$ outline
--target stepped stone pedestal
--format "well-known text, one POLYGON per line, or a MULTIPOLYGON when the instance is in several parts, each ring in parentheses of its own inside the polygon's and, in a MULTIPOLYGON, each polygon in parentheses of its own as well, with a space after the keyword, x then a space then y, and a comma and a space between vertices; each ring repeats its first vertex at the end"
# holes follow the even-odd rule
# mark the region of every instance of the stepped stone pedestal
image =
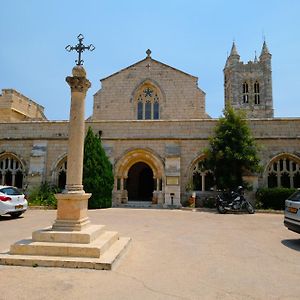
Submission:
POLYGON ((17 242, 10 246, 10 251, 0 253, 0 264, 8 265, 27 266, 38 267, 36 266, 51 267, 78 268, 83 268, 103 270, 111 270, 117 261, 127 248, 131 239, 126 237, 119 237, 118 233, 114 231, 106 231, 104 225, 89 225, 79 231, 56 231, 51 228, 40 230, 33 232, 31 239, 25 239, 17 242))
POLYGON ((83 67, 79 65, 73 68, 72 76, 65 78, 71 88, 71 102, 68 145, 67 176, 66 190, 61 194, 55 194, 58 203, 57 212, 57 217, 52 227, 45 229, 33 232, 31 239, 24 239, 10 246, 10 251, 0 253, 0 264, 10 265, 31 266, 63 267, 70 268, 85 268, 111 270, 113 265, 124 251, 131 240, 130 238, 120 238, 117 232, 111 231, 105 231, 103 225, 92 225, 87 215, 88 199, 92 195, 84 192, 82 184, 83 156, 84 135, 85 131, 84 126, 84 103, 86 92, 91 85, 86 77, 86 73, 83 67))

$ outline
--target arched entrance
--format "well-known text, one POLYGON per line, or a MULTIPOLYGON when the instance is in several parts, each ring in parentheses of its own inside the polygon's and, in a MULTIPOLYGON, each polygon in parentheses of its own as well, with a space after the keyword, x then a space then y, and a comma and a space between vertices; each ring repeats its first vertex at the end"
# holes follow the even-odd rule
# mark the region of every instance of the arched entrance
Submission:
POLYGON ((152 149, 132 149, 124 153, 122 157, 118 159, 114 167, 115 181, 113 193, 113 204, 118 206, 119 205, 128 203, 128 201, 146 201, 144 202, 152 201, 153 204, 164 204, 164 186, 163 182, 164 172, 164 165, 162 160, 152 149))
POLYGON ((151 168, 146 163, 142 162, 138 162, 131 166, 128 172, 127 184, 128 198, 129 201, 152 201, 152 199, 154 188, 154 183, 153 172, 151 168))

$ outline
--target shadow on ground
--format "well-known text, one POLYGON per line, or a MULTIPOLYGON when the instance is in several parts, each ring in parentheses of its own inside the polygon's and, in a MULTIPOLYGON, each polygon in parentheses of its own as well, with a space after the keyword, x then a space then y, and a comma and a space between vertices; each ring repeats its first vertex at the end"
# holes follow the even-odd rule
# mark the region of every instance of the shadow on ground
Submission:
POLYGON ((9 215, 3 215, 1 216, 0 217, 0 222, 5 221, 10 221, 18 219, 22 219, 24 217, 22 216, 21 216, 17 218, 13 218, 9 215))
POLYGON ((300 252, 300 239, 288 239, 286 240, 282 240, 281 243, 285 246, 289 248, 300 252))

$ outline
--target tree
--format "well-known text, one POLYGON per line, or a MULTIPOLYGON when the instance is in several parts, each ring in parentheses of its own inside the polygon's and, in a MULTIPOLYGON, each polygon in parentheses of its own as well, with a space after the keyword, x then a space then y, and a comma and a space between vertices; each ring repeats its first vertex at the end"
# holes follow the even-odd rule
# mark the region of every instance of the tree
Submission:
POLYGON ((85 191, 93 194, 89 200, 88 205, 89 208, 104 208, 111 207, 112 203, 112 192, 114 181, 112 166, 101 144, 101 140, 95 135, 90 126, 85 137, 84 148, 83 175, 83 183, 85 191))
POLYGON ((224 110, 224 117, 220 118, 216 127, 214 135, 210 139, 210 144, 208 149, 206 149, 206 159, 205 161, 206 167, 214 172, 217 188, 224 189, 232 189, 244 184, 242 177, 244 172, 256 172, 260 170, 258 154, 258 148, 251 134, 250 130, 246 121, 244 113, 240 112, 236 112, 231 108, 224 110))

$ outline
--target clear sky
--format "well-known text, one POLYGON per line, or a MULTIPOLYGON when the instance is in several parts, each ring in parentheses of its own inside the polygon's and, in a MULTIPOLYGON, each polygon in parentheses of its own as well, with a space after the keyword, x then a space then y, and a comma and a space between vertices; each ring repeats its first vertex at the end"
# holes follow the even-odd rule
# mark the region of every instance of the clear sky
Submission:
POLYGON ((237 0, 123 0, 74 1, 66 0, 0 0, 1 7, 0 28, 1 45, 0 50, 0 89, 13 88, 44 106, 47 118, 51 120, 65 120, 69 118, 70 90, 64 78, 70 74, 77 54, 68 52, 64 49, 67 44, 75 45, 77 41, 76 37, 80 33, 84 34, 86 44, 95 44, 96 51, 83 54, 84 65, 93 87, 88 92, 86 106, 86 116, 91 115, 93 106, 93 94, 100 89, 100 79, 145 58, 145 52, 149 47, 152 51, 152 58, 198 77, 200 86, 206 93, 206 112, 213 117, 220 117, 224 106, 223 71, 227 55, 234 39, 241 58, 244 62, 254 59, 255 51, 260 54, 264 36, 272 56, 274 109, 276 117, 300 117, 300 98, 298 89, 300 88, 300 0, 255 0, 251 1, 237 0))

